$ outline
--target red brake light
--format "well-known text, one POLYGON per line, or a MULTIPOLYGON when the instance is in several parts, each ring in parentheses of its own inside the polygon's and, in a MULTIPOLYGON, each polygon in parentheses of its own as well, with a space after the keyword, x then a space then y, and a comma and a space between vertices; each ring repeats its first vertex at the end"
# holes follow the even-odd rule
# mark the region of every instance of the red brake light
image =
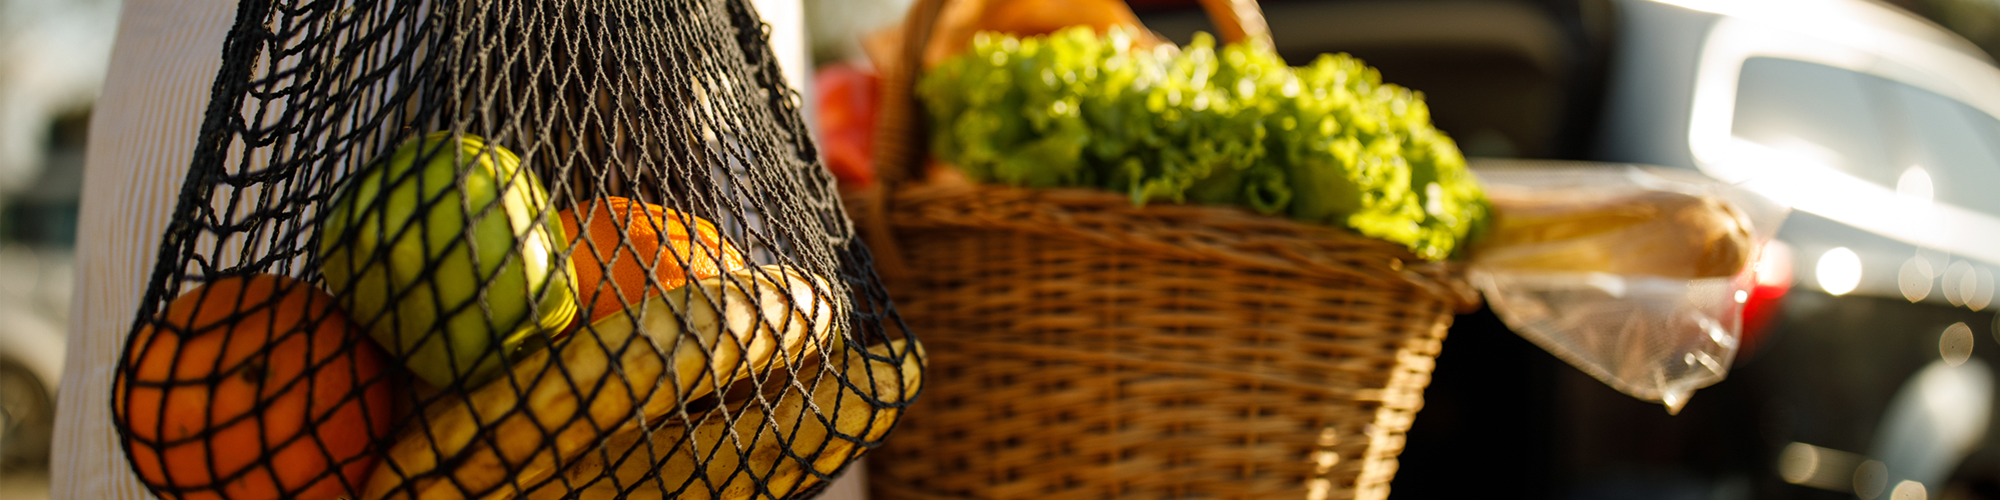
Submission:
POLYGON ((1774 239, 1763 246, 1752 268, 1754 286, 1744 298, 1740 346, 1737 357, 1746 356, 1758 348, 1766 332, 1774 326, 1776 316, 1782 309, 1782 300, 1794 282, 1792 252, 1789 246, 1774 239))

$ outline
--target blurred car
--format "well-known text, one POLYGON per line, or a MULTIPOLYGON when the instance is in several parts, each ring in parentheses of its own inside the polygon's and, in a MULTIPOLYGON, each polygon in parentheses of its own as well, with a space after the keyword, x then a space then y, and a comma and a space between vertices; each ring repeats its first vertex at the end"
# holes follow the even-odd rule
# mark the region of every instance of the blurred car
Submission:
POLYGON ((47 461, 54 420, 55 396, 62 371, 66 338, 64 334, 69 302, 71 271, 67 252, 36 251, 22 244, 0 246, 0 467, 15 468, 39 467, 47 461))
MULTIPOLYGON (((1994 276, 2000 255, 2000 76, 1988 54, 1941 27, 1886 4, 1857 0, 1496 0, 1300 1, 1263 1, 1279 49, 1294 65, 1322 52, 1350 52, 1381 69, 1385 79, 1424 92, 1440 128, 1454 135, 1468 156, 1636 163, 1696 170, 1764 194, 1795 209, 1766 259, 1730 379, 1698 392, 1679 416, 1616 392, 1509 333, 1489 312, 1461 317, 1451 334, 1404 452, 1392 493, 1395 498, 2000 498, 2000 432, 1990 432, 1995 345, 1994 276)), ((1193 2, 1138 2, 1146 25, 1178 41, 1209 27, 1193 2)))
POLYGON ((8 472, 12 486, 0 489, 0 497, 31 494, 19 489, 27 476, 12 475, 17 470, 32 474, 46 466, 54 419, 55 397, 65 359, 66 330, 71 288, 71 259, 88 116, 104 79, 121 3, 117 0, 0 0, 0 468, 8 472))

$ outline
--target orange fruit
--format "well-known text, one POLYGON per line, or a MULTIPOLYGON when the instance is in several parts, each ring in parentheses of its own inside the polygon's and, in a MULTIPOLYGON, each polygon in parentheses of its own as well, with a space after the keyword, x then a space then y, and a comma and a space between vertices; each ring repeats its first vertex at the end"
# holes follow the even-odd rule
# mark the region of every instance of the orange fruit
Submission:
POLYGON ((225 277, 195 288, 170 302, 165 313, 137 332, 113 390, 114 417, 124 430, 129 457, 143 481, 168 500, 332 499, 352 496, 376 462, 375 443, 390 431, 391 385, 385 378, 386 356, 334 306, 334 298, 305 283, 273 274, 225 277))
POLYGON ((579 297, 588 307, 588 319, 595 320, 624 310, 626 304, 636 304, 648 296, 681 287, 689 281, 709 278, 744 268, 745 260, 737 248, 721 238, 715 225, 706 219, 651 204, 620 197, 606 197, 591 201, 589 210, 580 223, 573 208, 560 212, 561 223, 573 246, 572 257, 579 297), (652 279, 649 283, 647 270, 651 270, 652 279))

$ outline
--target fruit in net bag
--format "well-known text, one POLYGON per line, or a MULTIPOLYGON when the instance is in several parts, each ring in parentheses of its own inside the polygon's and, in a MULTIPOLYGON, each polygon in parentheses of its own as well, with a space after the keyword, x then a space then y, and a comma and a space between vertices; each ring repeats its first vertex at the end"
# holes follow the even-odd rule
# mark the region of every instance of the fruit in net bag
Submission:
MULTIPOLYGON (((248 272, 277 272, 311 284, 348 315, 350 328, 378 350, 392 384, 388 435, 350 441, 377 453, 367 475, 336 494, 349 500, 476 498, 494 500, 523 494, 617 431, 712 409, 713 394, 750 378, 843 330, 882 328, 897 316, 815 150, 795 92, 788 87, 753 0, 725 0, 648 9, 622 2, 362 2, 334 11, 268 2, 242 2, 208 93, 210 103, 172 205, 172 226, 160 231, 141 301, 120 341, 134 351, 142 328, 193 284, 248 272), (584 307, 574 270, 580 248, 598 273, 584 307), (592 227, 592 201, 613 194, 629 197, 625 219, 604 199, 601 227, 592 227), (573 207, 577 239, 563 230, 558 210, 573 207), (332 19, 342 36, 317 36, 332 19), (783 268, 752 268, 751 257, 783 268), (678 211, 651 210, 646 200, 678 211)), ((150 488, 168 496, 203 488, 173 483, 150 488)), ((301 498, 272 474, 276 498, 301 498)), ((228 480, 280 467, 253 465, 228 480)), ((136 381, 134 362, 119 372, 136 381)), ((181 444, 144 443, 154 451, 181 444)), ((266 450, 253 463, 272 463, 266 450)))
MULTIPOLYGON (((900 339, 868 348, 866 354, 835 339, 832 352, 840 358, 833 370, 819 370, 816 364, 798 370, 796 379, 766 382, 784 387, 782 393, 766 395, 733 418, 721 413, 709 413, 690 431, 678 423, 651 430, 635 429, 611 437, 601 452, 588 453, 563 473, 569 484, 582 490, 572 497, 584 500, 645 500, 662 498, 662 490, 679 499, 754 498, 761 487, 775 494, 807 491, 820 481, 819 475, 836 474, 838 467, 887 435, 905 405, 921 390, 925 357, 921 345, 900 339)), ((554 500, 568 493, 554 483, 529 495, 530 500, 554 500)))
POLYGON ((462 381, 469 387, 496 378, 507 364, 533 350, 573 320, 576 308, 569 261, 560 256, 561 229, 547 219, 548 194, 512 152, 473 136, 438 132, 399 147, 387 160, 374 163, 348 180, 331 208, 322 215, 320 246, 322 271, 331 290, 364 329, 422 379, 440 388, 462 381))
POLYGON ((819 351, 834 335, 834 318, 845 316, 848 305, 822 294, 830 288, 825 279, 786 266, 762 266, 701 280, 645 300, 641 305, 597 321, 512 366, 502 378, 462 396, 449 395, 429 405, 420 424, 402 432, 368 480, 362 500, 510 498, 521 489, 542 486, 565 465, 619 432, 637 428, 638 423, 663 421, 689 402, 749 377, 764 376, 794 363, 808 350, 819 351))
POLYGON ((704 279, 745 268, 745 259, 737 248, 720 237, 717 227, 706 219, 655 205, 619 197, 606 197, 589 203, 590 208, 580 220, 574 208, 565 210, 560 214, 563 231, 569 235, 578 292, 588 311, 587 320, 594 321, 625 310, 628 304, 638 304, 643 298, 683 286, 691 280, 704 279))
POLYGON ((170 499, 277 499, 326 500, 350 496, 374 465, 373 442, 388 434, 391 416, 391 386, 383 377, 388 361, 375 345, 355 329, 330 296, 302 282, 273 275, 230 276, 193 289, 172 301, 158 321, 139 330, 127 366, 113 387, 114 417, 129 433, 124 440, 141 479, 170 499))

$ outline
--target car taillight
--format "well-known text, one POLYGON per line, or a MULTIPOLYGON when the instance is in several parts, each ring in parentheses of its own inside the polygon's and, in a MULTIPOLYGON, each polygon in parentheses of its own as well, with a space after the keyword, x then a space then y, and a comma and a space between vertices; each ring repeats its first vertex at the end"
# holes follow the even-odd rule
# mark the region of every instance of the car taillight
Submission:
POLYGON ((1744 305, 1740 344, 1737 356, 1741 359, 1759 347, 1764 334, 1774 327, 1775 319, 1782 309, 1782 300, 1790 288, 1793 281, 1792 249, 1780 241, 1773 240, 1763 246, 1753 267, 1753 286, 1743 301, 1744 305))

